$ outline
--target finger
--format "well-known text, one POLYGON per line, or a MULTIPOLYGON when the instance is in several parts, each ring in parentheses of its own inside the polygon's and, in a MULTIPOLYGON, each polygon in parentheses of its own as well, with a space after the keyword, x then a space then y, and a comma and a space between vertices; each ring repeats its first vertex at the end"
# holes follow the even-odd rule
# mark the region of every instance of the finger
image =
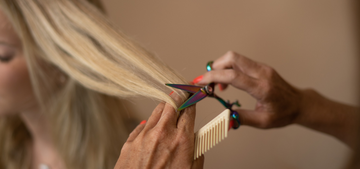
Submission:
POLYGON ((234 110, 239 113, 240 124, 244 125, 253 126, 253 127, 265 129, 271 127, 271 117, 269 113, 267 112, 262 112, 251 110, 237 109, 239 110, 234 110))
POLYGON ((203 154, 202 156, 201 156, 194 161, 193 162, 191 169, 203 169, 204 165, 204 162, 205 158, 203 154))
POLYGON ((165 103, 163 102, 161 102, 153 111, 151 116, 149 118, 147 122, 144 130, 147 131, 153 128, 158 122, 162 114, 163 110, 165 106, 165 103))
POLYGON ((165 127, 166 128, 171 127, 175 128, 176 126, 177 116, 178 112, 170 104, 166 103, 165 107, 158 123, 157 126, 161 127, 165 127))
POLYGON ((241 71, 250 76, 255 78, 258 77, 258 71, 260 67, 260 64, 246 57, 231 51, 229 51, 221 57, 214 61, 214 62, 212 65, 213 70, 230 69, 240 70, 241 71))
MULTIPOLYGON (((168 103, 166 103, 161 116, 157 125, 158 125, 161 127, 176 127, 176 121, 177 123, 178 114, 181 113, 176 111, 173 106, 168 103)), ((179 95, 178 95, 175 93, 174 93, 170 96, 173 98, 177 105, 178 106, 183 102, 179 95)))
POLYGON ((257 97, 256 91, 258 84, 258 80, 248 76, 242 72, 231 69, 226 69, 224 70, 216 70, 205 73, 202 79, 198 84, 207 84, 212 82, 225 84, 229 84, 239 89, 241 89, 245 91, 254 96, 256 95, 257 97))
POLYGON ((177 124, 177 128, 186 132, 187 133, 194 133, 194 126, 195 122, 196 110, 195 105, 194 105, 184 109, 184 110, 181 114, 178 120, 177 124))
POLYGON ((144 128, 145 126, 145 124, 139 124, 130 134, 127 140, 127 142, 132 142, 134 139, 135 141, 135 139, 144 128))

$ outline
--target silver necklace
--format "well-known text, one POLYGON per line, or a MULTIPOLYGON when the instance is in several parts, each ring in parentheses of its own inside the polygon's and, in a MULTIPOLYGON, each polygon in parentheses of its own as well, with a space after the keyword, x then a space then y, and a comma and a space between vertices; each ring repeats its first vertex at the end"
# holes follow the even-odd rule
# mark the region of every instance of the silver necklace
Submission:
POLYGON ((39 167, 39 169, 50 169, 50 167, 48 165, 44 164, 40 164, 39 167))

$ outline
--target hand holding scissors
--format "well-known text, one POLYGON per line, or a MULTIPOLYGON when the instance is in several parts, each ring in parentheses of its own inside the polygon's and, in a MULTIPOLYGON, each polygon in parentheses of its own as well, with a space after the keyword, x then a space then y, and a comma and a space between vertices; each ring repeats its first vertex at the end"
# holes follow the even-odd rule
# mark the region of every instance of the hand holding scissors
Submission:
MULTIPOLYGON (((236 101, 232 103, 229 102, 231 101, 225 101, 214 93, 215 88, 215 83, 208 83, 210 84, 203 86, 205 87, 193 85, 179 84, 165 84, 168 86, 186 91, 193 94, 190 98, 183 103, 178 109, 178 111, 180 111, 200 101, 206 97, 211 97, 216 99, 226 108, 230 110, 231 110, 231 119, 229 129, 231 128, 236 129, 240 126, 240 121, 239 116, 237 112, 232 110, 232 106, 235 105, 239 107, 240 107, 240 104, 236 101)), ((213 70, 211 66, 213 62, 208 62, 208 63, 206 67, 208 71, 209 71, 213 70)))

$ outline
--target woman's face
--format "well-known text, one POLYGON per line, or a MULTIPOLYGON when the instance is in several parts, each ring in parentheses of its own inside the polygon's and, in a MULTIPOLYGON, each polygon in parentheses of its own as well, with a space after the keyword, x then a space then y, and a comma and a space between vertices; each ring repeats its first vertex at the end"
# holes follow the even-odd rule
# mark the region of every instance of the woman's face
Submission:
POLYGON ((24 57, 20 40, 8 19, 6 15, 0 10, 0 115, 11 114, 22 112, 31 111, 36 107, 35 100, 25 59, 24 57))

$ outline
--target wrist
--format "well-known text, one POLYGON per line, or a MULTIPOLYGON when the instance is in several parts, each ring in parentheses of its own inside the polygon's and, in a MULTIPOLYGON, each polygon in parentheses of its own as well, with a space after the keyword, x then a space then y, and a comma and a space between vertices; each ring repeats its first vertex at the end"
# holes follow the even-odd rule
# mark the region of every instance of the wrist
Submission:
POLYGON ((314 90, 310 89, 301 90, 301 98, 299 112, 297 117, 294 122, 295 123, 333 136, 350 146, 354 146, 354 137, 357 133, 356 129, 359 127, 358 117, 359 118, 358 108, 328 99, 320 94, 314 90))
POLYGON ((324 111, 318 109, 322 109, 326 107, 326 99, 316 92, 315 90, 311 89, 301 89, 299 93, 300 93, 300 99, 298 115, 294 122, 296 124, 305 125, 303 126, 315 125, 318 123, 317 119, 321 117, 324 112, 324 111))

